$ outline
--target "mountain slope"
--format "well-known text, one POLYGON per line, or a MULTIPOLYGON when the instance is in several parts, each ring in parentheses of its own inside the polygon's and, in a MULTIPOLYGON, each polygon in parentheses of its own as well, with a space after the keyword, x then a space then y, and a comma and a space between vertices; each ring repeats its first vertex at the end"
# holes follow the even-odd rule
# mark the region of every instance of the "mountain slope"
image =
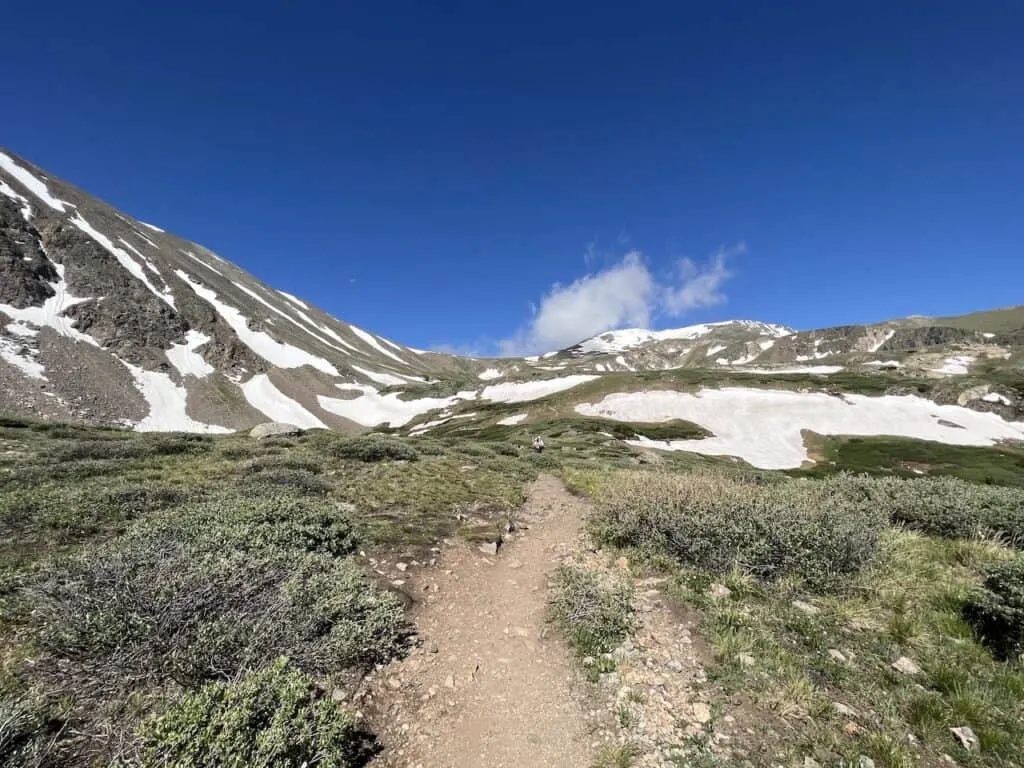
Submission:
POLYGON ((474 366, 458 359, 415 351, 340 321, 290 295, 278 292, 209 250, 119 212, 10 153, 0 152, 0 378, 4 394, 0 406, 5 410, 54 418, 135 425, 139 429, 179 429, 222 432, 275 418, 305 426, 349 427, 354 424, 331 407, 347 395, 338 386, 376 391, 382 385, 408 383, 474 366))
MULTIPOLYGON (((43 418, 130 426, 140 430, 232 431, 270 420, 352 432, 384 425, 417 433, 533 423, 537 412, 518 405, 543 399, 548 418, 580 418, 576 407, 617 392, 733 386, 810 390, 814 392, 923 395, 933 401, 1020 420, 1024 407, 1024 388, 1021 384, 1024 313, 1018 309, 939 319, 916 317, 882 323, 799 331, 762 321, 734 320, 659 331, 625 329, 600 334, 563 350, 526 358, 483 360, 413 350, 339 320, 295 297, 272 288, 204 247, 123 214, 11 153, 0 152, 0 411, 43 418)), ((691 419, 688 403, 676 416, 691 419)))

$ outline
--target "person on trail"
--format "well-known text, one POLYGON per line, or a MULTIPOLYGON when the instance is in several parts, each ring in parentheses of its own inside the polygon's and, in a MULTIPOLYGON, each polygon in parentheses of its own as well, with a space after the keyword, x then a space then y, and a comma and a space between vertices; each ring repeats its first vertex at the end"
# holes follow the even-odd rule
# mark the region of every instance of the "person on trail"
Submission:
POLYGON ((544 448, 544 442, 542 437, 538 435, 533 440, 532 447, 539 453, 543 452, 544 448))

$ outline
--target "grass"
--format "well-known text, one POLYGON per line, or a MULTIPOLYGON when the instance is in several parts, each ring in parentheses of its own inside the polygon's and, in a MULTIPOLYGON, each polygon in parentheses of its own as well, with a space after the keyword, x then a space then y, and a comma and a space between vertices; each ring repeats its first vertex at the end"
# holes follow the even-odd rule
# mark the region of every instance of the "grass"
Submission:
POLYGON ((184 764, 233 764, 216 756, 234 749, 239 766, 265 757, 234 747, 290 738, 309 747, 310 764, 362 764, 337 756, 362 744, 367 735, 342 727, 347 714, 317 693, 326 685, 340 685, 347 695, 362 669, 400 652, 406 630, 401 599, 367 578, 357 553, 420 552, 444 537, 506 522, 523 500, 523 488, 552 457, 521 454, 503 443, 404 438, 393 434, 346 438, 324 431, 258 442, 242 436, 141 435, 123 431, 0 419, 0 726, 0 765, 184 764), (237 720, 250 698, 261 713, 295 711, 293 720, 237 720), (215 740, 196 736, 199 722, 221 718, 226 727, 215 740), (289 657, 287 671, 271 671, 281 655, 289 657))
POLYGON ((1024 487, 1024 447, 986 447, 954 446, 936 442, 890 437, 825 437, 820 451, 821 461, 810 469, 795 471, 790 474, 806 476, 820 476, 846 471, 913 477, 923 474, 955 477, 972 482, 997 485, 1024 487))
MULTIPOLYGON (((799 765, 808 756, 822 765, 858 765, 861 756, 870 757, 881 768, 943 764, 944 753, 970 768, 1010 768, 1024 751, 1024 670, 1019 660, 1005 661, 986 647, 964 616, 964 607, 996 565, 1013 561, 1013 551, 996 540, 929 535, 892 526, 880 532, 872 559, 846 574, 835 591, 808 591, 807 581, 789 576, 766 580, 747 567, 708 568, 706 563, 679 557, 677 548, 619 540, 635 569, 666 576, 669 595, 700 610, 702 632, 710 643, 715 661, 709 672, 711 690, 727 711, 743 711, 745 724, 756 728, 757 719, 772 724, 750 737, 746 745, 755 765, 799 765), (980 749, 967 753, 951 735, 950 727, 969 725, 979 737, 980 749), (902 655, 911 658, 923 671, 905 676, 890 666, 902 655), (709 593, 713 581, 729 588, 728 597, 715 599, 709 593), (853 714, 840 714, 835 705, 847 707, 853 714)), ((592 496, 599 504, 624 484, 620 473, 576 473, 573 487, 592 496)), ((1018 603, 999 602, 998 617, 1017 616, 1018 603)), ((1018 587, 1001 587, 1001 600, 1019 600, 1018 587)), ((715 765, 733 764, 728 759, 703 755, 715 765)), ((964 492, 966 482, 944 489, 964 492)))
POLYGON ((633 595, 631 583, 623 577, 604 576, 575 566, 561 566, 556 574, 549 604, 550 619, 555 623, 570 646, 581 659, 589 657, 591 665, 595 664, 598 657, 609 653, 634 630, 632 599, 633 595))

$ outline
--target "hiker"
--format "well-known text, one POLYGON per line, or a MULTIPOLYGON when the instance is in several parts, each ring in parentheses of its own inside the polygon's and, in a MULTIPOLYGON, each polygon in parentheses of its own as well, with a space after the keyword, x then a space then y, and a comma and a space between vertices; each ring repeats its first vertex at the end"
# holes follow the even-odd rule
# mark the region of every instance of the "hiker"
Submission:
POLYGON ((536 436, 533 440, 532 445, 533 449, 539 453, 543 452, 544 448, 544 442, 542 436, 536 436))

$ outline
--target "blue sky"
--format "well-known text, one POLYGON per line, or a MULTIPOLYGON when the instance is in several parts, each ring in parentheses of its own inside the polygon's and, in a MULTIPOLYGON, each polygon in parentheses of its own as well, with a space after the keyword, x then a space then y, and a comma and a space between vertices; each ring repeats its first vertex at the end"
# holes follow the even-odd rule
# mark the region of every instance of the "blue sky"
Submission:
POLYGON ((241 14, 220 3, 54 2, 20 5, 3 37, 0 143, 133 215, 203 243, 269 282, 348 320, 414 346, 498 351, 542 348, 616 325, 672 326, 736 316, 806 328, 906 315, 955 313, 1024 302, 1024 2, 799 2, 516 2, 246 3, 241 14))

